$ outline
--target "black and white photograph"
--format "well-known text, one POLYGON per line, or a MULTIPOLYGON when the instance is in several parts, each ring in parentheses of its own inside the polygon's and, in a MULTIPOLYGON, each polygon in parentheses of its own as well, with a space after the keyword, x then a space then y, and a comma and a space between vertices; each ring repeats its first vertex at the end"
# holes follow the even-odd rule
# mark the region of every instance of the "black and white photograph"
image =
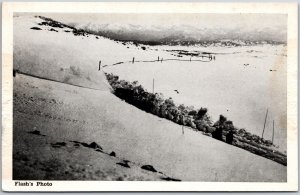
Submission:
MULTIPOLYGON (((75 12, 31 11, 25 10, 12 12, 12 66, 10 70, 12 91, 11 98, 11 142, 11 175, 14 188, 28 186, 51 186, 53 181, 140 181, 170 183, 179 185, 183 182, 221 182, 264 183, 283 184, 288 182, 288 162, 296 160, 294 154, 289 152, 288 141, 289 123, 297 125, 295 120, 289 122, 288 107, 289 92, 288 87, 289 67, 298 67, 288 61, 291 51, 289 45, 289 22, 287 13, 239 12, 226 13, 196 12, 177 13, 165 12, 75 12)), ((292 125, 291 131, 297 140, 297 133, 292 125)))

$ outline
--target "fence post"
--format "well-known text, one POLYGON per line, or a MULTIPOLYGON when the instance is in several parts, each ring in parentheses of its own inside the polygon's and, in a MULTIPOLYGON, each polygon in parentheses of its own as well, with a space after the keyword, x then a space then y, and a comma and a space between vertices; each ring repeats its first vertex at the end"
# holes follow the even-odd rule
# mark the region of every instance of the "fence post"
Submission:
POLYGON ((273 145, 274 137, 274 119, 273 122, 273 130, 272 139, 272 143, 273 145))
POLYGON ((101 68, 101 59, 99 62, 99 67, 98 72, 101 68))
POLYGON ((153 95, 154 93, 154 77, 153 79, 153 95))
POLYGON ((268 113, 268 108, 266 114, 265 118, 263 130, 262 134, 262 138, 263 138, 265 127, 268 113))

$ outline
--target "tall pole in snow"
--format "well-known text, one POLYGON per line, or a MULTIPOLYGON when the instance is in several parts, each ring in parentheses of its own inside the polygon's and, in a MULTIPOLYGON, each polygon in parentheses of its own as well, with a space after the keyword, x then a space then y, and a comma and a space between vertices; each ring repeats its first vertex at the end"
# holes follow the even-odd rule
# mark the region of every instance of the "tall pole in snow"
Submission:
POLYGON ((101 59, 99 62, 99 69, 98 70, 102 69, 101 68, 101 59))
POLYGON ((274 137, 274 119, 273 122, 273 130, 272 139, 272 143, 273 145, 274 137))
POLYGON ((263 138, 265 127, 268 113, 268 108, 267 110, 265 119, 264 124, 262 135, 262 139, 263 138))
POLYGON ((153 95, 154 93, 154 77, 153 79, 153 95))

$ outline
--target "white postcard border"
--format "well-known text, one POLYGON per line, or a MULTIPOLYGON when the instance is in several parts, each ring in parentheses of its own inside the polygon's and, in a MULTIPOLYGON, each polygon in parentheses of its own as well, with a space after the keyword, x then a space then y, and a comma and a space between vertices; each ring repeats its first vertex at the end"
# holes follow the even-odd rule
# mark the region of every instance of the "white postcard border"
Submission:
MULTIPOLYGON (((298 126, 297 122, 298 116, 297 110, 298 106, 297 102, 298 56, 298 12, 296 3, 200 3, 190 2, 172 3, 168 2, 162 3, 130 2, 132 3, 110 2, 79 2, 73 3, 69 2, 65 3, 49 2, 36 2, 8 3, 4 2, 2 7, 3 11, 2 20, 2 38, 3 42, 2 49, 2 149, 2 189, 6 191, 294 191, 298 190, 298 126), (50 181, 53 186, 15 186, 15 181, 12 180, 12 93, 12 89, 13 45, 13 12, 26 12, 79 13, 186 13, 267 13, 288 14, 288 28, 287 89, 287 118, 288 116, 287 126, 288 130, 287 135, 287 183, 251 182, 168 182, 158 181, 152 182, 138 181, 50 181)), ((26 181, 31 182, 35 185, 37 181, 26 181)))

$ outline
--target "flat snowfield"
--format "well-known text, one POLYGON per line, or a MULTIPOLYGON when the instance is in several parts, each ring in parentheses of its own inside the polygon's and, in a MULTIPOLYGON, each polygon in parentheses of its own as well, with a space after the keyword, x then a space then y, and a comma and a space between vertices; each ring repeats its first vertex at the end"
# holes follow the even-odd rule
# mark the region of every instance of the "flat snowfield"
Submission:
POLYGON ((40 78, 18 74, 14 77, 13 128, 13 160, 14 168, 13 173, 14 179, 63 180, 167 180, 177 179, 184 181, 220 181, 285 182, 287 178, 287 168, 277 163, 187 129, 183 134, 180 126, 169 121, 144 112, 121 100, 112 94, 102 71, 98 71, 98 64, 100 59, 104 64, 115 63, 125 56, 132 56, 132 51, 137 56, 144 57, 157 55, 155 50, 148 51, 138 50, 132 46, 130 48, 114 41, 92 35, 88 37, 76 36, 61 29, 50 31, 50 27, 36 25, 43 20, 28 15, 14 18, 14 68, 24 73, 36 76, 40 78), (34 30, 29 28, 37 26, 43 30, 34 30))

